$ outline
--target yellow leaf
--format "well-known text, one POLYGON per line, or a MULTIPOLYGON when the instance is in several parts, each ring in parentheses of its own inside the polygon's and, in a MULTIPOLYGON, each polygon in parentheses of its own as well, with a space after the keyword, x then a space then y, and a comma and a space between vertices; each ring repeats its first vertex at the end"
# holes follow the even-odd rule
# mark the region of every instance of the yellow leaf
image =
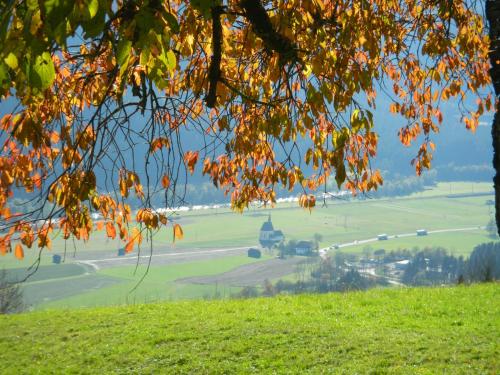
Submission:
POLYGON ((136 228, 138 227, 134 227, 131 232, 131 236, 130 236, 132 240, 138 244, 141 244, 142 240, 142 236, 140 231, 136 228))
POLYGON ((312 66, 309 64, 305 64, 305 65, 302 71, 304 75, 308 78, 311 75, 312 71, 312 66))
POLYGON ((174 243, 176 239, 180 239, 179 240, 183 238, 183 231, 180 225, 179 224, 175 224, 173 228, 174 238, 174 243))

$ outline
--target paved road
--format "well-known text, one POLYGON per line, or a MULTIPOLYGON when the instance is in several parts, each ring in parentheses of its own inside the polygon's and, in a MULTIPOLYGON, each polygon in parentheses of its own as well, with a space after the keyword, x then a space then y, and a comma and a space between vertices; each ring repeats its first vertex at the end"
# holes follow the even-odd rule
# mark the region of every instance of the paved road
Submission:
MULTIPOLYGON (((436 233, 456 232, 473 230, 480 229, 485 229, 485 226, 469 226, 471 227, 459 228, 444 229, 428 231, 428 235, 436 233)), ((370 238, 361 240, 357 240, 341 244, 338 244, 338 249, 365 244, 378 241, 380 240, 376 237, 370 238)), ((417 235, 416 231, 409 233, 405 233, 390 235, 387 236, 388 240, 397 238, 412 237, 416 237, 417 235)), ((324 257, 327 253, 334 245, 331 245, 331 248, 329 247, 323 248, 319 250, 320 256, 324 257)))
POLYGON ((223 248, 200 250, 178 250, 174 252, 156 253, 150 255, 148 251, 143 251, 144 255, 137 256, 137 254, 133 255, 109 258, 87 259, 80 259, 75 262, 80 263, 91 267, 95 270, 99 270, 99 269, 119 266, 136 265, 138 261, 142 264, 149 262, 150 256, 155 265, 162 264, 169 264, 187 262, 197 260, 213 259, 215 257, 221 257, 229 255, 237 255, 246 254, 247 250, 252 246, 246 246, 244 247, 223 248))
MULTIPOLYGON (((112 267, 128 265, 135 265, 138 261, 141 263, 147 263, 151 257, 155 265, 160 264, 169 264, 193 261, 198 260, 212 259, 215 257, 223 257, 229 255, 244 255, 250 246, 239 247, 208 249, 179 250, 172 252, 157 253, 157 251, 150 255, 148 251, 143 251, 144 255, 137 256, 137 254, 128 256, 91 259, 79 259, 75 261, 91 267, 95 270, 112 267)), ((337 245, 339 249, 378 241, 378 237, 374 237, 340 244, 337 245)), ((482 226, 470 226, 472 227, 444 229, 428 231, 428 234, 439 233, 465 231, 485 228, 482 226)), ((416 231, 414 232, 389 235, 388 239, 400 238, 416 236, 416 231)), ((319 250, 321 256, 324 257, 331 248, 327 247, 319 250)))

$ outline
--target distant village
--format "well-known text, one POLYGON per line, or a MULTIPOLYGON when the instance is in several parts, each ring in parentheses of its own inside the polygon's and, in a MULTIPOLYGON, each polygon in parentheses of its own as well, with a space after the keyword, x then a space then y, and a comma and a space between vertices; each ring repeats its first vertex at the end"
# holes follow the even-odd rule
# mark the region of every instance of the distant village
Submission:
MULTIPOLYGON (((290 255, 311 256, 318 255, 318 246, 312 241, 305 240, 295 241, 291 241, 287 244, 285 244, 285 236, 281 230, 275 230, 271 220, 271 216, 269 213, 268 220, 263 223, 260 230, 259 239, 260 246, 265 249, 279 248, 280 252, 280 256, 282 257, 286 254, 290 255)), ((254 248, 250 248, 248 251, 248 257, 261 258, 261 250, 254 248)))

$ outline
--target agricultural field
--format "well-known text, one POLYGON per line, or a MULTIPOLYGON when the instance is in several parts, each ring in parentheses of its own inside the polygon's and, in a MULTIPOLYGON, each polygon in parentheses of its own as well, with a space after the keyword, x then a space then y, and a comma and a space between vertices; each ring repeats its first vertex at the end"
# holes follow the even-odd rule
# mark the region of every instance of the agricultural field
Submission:
POLYGON ((478 244, 493 241, 486 233, 484 229, 471 229, 463 231, 439 233, 432 233, 427 236, 419 237, 415 236, 411 237, 394 238, 387 241, 375 241, 367 244, 350 246, 340 249, 344 252, 361 254, 367 247, 372 251, 380 249, 386 250, 386 252, 393 250, 432 247, 442 247, 448 250, 448 252, 456 256, 466 256, 470 254, 471 250, 478 244))
MULTIPOLYGON (((148 271, 146 265, 134 266, 125 266, 109 268, 96 271, 92 274, 83 277, 77 276, 70 279, 60 280, 53 280, 45 284, 35 282, 26 284, 24 288, 28 296, 45 296, 42 301, 34 301, 37 308, 62 307, 89 307, 105 305, 118 305, 151 302, 163 300, 189 299, 198 298, 229 297, 231 293, 236 293, 241 289, 222 284, 218 286, 214 284, 205 285, 177 282, 176 279, 205 275, 221 274, 242 265, 257 262, 258 260, 240 255, 238 256, 228 256, 210 260, 180 263, 174 263, 167 265, 151 266, 148 271), (44 294, 43 290, 51 291, 44 294), (147 276, 142 279, 147 270, 147 276), (67 294, 70 290, 71 294, 67 294)), ((269 258, 263 257, 261 261, 269 258)))
POLYGON ((260 227, 271 213, 274 228, 282 230, 287 240, 312 240, 316 233, 321 236, 319 248, 327 248, 335 244, 344 244, 340 251, 359 253, 368 245, 373 250, 383 248, 387 251, 403 248, 442 246, 455 255, 468 255, 477 244, 491 241, 484 227, 491 218, 491 195, 483 195, 491 190, 491 184, 452 183, 443 184, 413 196, 393 199, 332 200, 323 205, 320 201, 312 212, 297 207, 295 203, 282 203, 273 208, 251 208, 240 215, 223 208, 183 212, 171 218, 182 225, 185 235, 184 240, 173 243, 171 229, 163 229, 155 235, 152 248, 147 244, 139 251, 121 258, 116 254, 123 243, 105 238, 104 233, 99 232, 87 243, 64 241, 58 236, 53 240, 52 250, 40 252, 36 249, 27 251, 25 260, 19 261, 10 256, 0 257, 0 268, 7 269, 11 278, 20 280, 30 273, 27 269, 40 255, 40 267, 23 286, 27 302, 34 310, 55 307, 82 307, 182 299, 228 297, 240 290, 242 286, 261 286, 264 280, 293 279, 296 266, 302 257, 292 260, 275 260, 276 254, 267 253, 259 260, 248 258, 245 253, 250 246, 257 246, 260 227), (362 242, 382 233, 394 236, 387 241, 362 242), (416 229, 429 229, 429 236, 398 237, 402 234, 415 234, 416 229), (53 254, 63 255, 63 263, 58 265, 51 264, 53 254), (461 231, 431 233, 435 231, 456 229, 461 231))
POLYGON ((52 310, 0 317, 0 358, 3 374, 34 373, 162 373, 166 369, 173 373, 333 373, 496 374, 500 369, 500 293, 500 284, 489 284, 435 288, 378 289, 362 292, 291 296, 243 300, 193 301, 74 310, 52 310))

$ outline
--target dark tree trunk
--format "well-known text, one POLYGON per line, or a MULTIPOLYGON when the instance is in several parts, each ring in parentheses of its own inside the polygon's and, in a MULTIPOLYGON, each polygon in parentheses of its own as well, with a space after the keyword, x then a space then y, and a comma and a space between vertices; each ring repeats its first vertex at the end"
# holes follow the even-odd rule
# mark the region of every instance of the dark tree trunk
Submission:
MULTIPOLYGON (((492 80, 496 99, 500 98, 500 0, 486 0, 486 15, 489 25, 490 47, 490 54, 491 68, 490 73, 492 80)), ((492 126, 493 152, 493 166, 495 169, 494 183, 495 197, 495 216, 497 227, 497 231, 500 236, 500 119, 499 106, 496 105, 494 118, 492 126)))

